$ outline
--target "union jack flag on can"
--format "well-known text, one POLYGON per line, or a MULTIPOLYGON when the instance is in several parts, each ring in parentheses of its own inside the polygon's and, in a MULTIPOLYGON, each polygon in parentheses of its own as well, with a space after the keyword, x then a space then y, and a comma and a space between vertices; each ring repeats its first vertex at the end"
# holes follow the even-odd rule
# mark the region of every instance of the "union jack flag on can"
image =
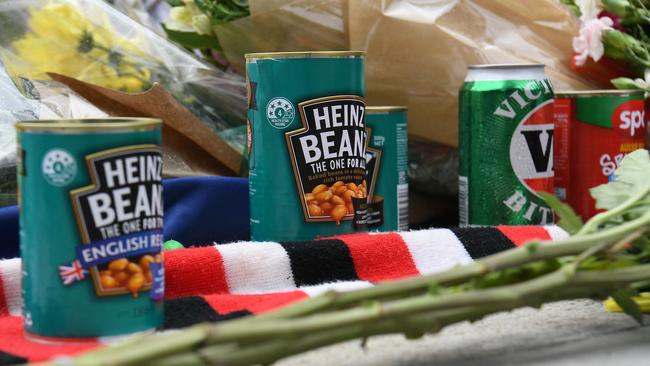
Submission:
POLYGON ((62 281, 64 285, 69 285, 77 281, 84 279, 86 274, 88 274, 87 270, 83 269, 79 260, 75 260, 69 265, 65 265, 59 266, 59 273, 61 277, 62 281))

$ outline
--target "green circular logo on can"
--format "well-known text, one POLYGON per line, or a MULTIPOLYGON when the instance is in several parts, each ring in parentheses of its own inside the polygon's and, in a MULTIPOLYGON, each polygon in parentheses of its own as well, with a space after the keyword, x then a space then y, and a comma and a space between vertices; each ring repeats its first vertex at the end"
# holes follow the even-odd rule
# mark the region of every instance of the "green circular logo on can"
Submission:
POLYGON ((73 156, 68 152, 62 149, 54 149, 47 152, 42 161, 42 172, 45 179, 48 183, 54 186, 64 186, 72 182, 76 175, 77 169, 77 164, 73 156))
POLYGON ((290 125, 293 121, 295 116, 295 109, 292 103, 288 99, 281 97, 277 97, 272 99, 271 99, 267 105, 266 112, 267 119, 271 126, 277 129, 283 129, 290 125))

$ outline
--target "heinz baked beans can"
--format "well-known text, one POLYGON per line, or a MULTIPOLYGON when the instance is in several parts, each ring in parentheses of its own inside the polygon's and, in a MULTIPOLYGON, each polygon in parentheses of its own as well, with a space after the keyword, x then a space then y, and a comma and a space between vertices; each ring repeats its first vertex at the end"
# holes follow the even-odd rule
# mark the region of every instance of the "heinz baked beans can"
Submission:
POLYGON ((161 253, 163 242, 163 229, 161 121, 156 119, 107 118, 103 119, 20 122, 16 125, 19 145, 18 177, 20 217, 20 245, 23 269, 24 326, 29 338, 59 341, 122 335, 157 329, 163 322, 164 274, 161 253))
POLYGON ((366 156, 367 156, 368 211, 367 226, 370 231, 387 231, 408 230, 408 143, 407 120, 407 108, 396 106, 366 107, 366 118, 369 142, 366 156))
POLYGON ((558 92, 555 101, 556 106, 555 117, 556 129, 565 130, 559 148, 563 151, 560 160, 556 160, 556 170, 560 171, 562 179, 558 184, 566 188, 566 200, 583 219, 587 220, 600 211, 596 209, 595 202, 590 193, 589 189, 614 179, 614 173, 625 155, 635 150, 644 148, 646 133, 644 92, 639 90, 597 90, 593 91, 582 91, 558 92))
POLYGON ((246 54, 249 97, 249 173, 251 236, 253 240, 266 241, 308 240, 318 237, 342 234, 364 229, 367 211, 366 156, 367 134, 365 123, 364 78, 364 60, 362 52, 303 52, 246 54))
POLYGON ((461 225, 494 225, 503 224, 514 225, 545 224, 553 222, 555 215, 536 192, 540 191, 553 192, 553 88, 545 74, 543 65, 519 65, 486 65, 470 66, 464 83, 460 91, 459 112, 459 209, 461 225))

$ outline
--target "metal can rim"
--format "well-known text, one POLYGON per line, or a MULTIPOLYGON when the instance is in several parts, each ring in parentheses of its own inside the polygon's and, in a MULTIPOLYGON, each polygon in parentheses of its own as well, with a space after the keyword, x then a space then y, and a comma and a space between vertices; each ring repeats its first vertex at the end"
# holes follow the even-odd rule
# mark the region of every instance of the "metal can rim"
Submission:
POLYGON ((139 118, 117 117, 107 117, 105 118, 62 119, 38 120, 19 121, 15 125, 16 130, 21 131, 32 131, 36 130, 41 131, 90 131, 99 132, 107 130, 151 129, 162 126, 162 120, 155 118, 139 118))
POLYGON ((515 63, 511 64, 483 64, 469 65, 467 69, 499 69, 520 68, 541 67, 545 67, 545 65, 540 63, 515 63))
POLYGON ((365 51, 292 51, 290 52, 275 52, 253 53, 246 53, 245 57, 247 60, 277 58, 326 58, 333 57, 331 58, 340 57, 365 57, 365 51))
POLYGON ((368 113, 375 113, 390 112, 407 111, 409 107, 405 106, 366 106, 365 111, 368 113))
POLYGON ((645 92, 639 89, 596 89, 592 90, 569 90, 557 91, 554 93, 556 97, 569 97, 592 96, 615 96, 638 95, 643 95, 645 92))

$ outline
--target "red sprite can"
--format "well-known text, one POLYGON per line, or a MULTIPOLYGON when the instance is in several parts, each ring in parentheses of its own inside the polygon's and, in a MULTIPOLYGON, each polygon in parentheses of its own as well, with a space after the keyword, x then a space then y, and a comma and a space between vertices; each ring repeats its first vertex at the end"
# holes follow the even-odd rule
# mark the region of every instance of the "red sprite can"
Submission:
POLYGON ((600 90, 596 91, 584 91, 556 92, 554 119, 556 135, 555 146, 555 185, 557 195, 571 205, 583 219, 587 220, 599 212, 595 206, 595 200, 591 197, 589 189, 614 179, 614 173, 624 156, 633 151, 644 147, 646 133, 644 92, 639 90, 600 90))

